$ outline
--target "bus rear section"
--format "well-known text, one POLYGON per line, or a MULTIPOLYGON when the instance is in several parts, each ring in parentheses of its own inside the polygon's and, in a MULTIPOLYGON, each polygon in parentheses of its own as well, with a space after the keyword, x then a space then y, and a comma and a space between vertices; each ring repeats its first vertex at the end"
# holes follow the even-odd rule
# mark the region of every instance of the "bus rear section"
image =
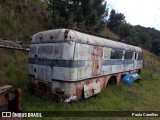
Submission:
POLYGON ((56 96, 61 97, 57 99, 63 100, 69 96, 65 96, 65 95, 74 94, 72 90, 76 86, 72 86, 70 83, 78 78, 74 70, 74 67, 76 67, 76 63, 73 60, 74 49, 75 43, 61 42, 58 43, 45 43, 35 44, 31 44, 31 49, 29 53, 29 59, 28 57, 29 67, 30 87, 37 95, 40 94, 46 94, 43 96, 47 96, 47 94, 56 96))

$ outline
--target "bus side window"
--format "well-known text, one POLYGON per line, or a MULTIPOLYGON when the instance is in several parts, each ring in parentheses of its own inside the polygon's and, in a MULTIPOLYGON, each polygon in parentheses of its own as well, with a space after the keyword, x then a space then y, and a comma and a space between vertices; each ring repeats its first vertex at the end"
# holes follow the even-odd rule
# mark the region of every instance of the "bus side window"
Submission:
POLYGON ((114 59, 122 59, 123 55, 123 50, 113 49, 111 51, 111 57, 109 58, 114 59))
POLYGON ((134 53, 130 51, 126 51, 125 54, 124 59, 133 59, 134 54, 132 54, 134 53))

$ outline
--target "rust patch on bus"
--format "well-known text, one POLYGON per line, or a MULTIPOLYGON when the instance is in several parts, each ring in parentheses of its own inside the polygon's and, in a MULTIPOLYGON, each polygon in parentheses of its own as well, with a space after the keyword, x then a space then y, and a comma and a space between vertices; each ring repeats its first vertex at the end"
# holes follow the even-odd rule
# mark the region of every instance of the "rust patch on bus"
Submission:
POLYGON ((86 80, 74 82, 75 81, 70 82, 66 81, 52 81, 52 84, 63 84, 62 86, 65 88, 58 88, 53 89, 51 84, 49 84, 39 81, 41 80, 34 79, 34 77, 32 77, 30 84, 30 88, 35 92, 32 92, 36 95, 41 97, 45 99, 49 99, 53 101, 57 101, 72 102, 80 100, 84 98, 87 98, 101 92, 102 91, 106 88, 107 78, 108 77, 103 77, 87 79, 86 80), (59 83, 56 83, 57 82, 59 83))

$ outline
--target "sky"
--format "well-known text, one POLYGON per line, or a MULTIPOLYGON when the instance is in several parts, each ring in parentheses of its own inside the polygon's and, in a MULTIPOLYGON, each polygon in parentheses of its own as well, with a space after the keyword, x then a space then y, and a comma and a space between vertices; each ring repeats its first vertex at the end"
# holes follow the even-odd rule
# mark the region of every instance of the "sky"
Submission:
POLYGON ((107 2, 107 6, 109 9, 110 12, 113 8, 118 13, 123 13, 125 16, 125 20, 129 23, 133 25, 141 25, 141 26, 154 28, 158 30, 160 30, 160 0, 106 0, 107 2))

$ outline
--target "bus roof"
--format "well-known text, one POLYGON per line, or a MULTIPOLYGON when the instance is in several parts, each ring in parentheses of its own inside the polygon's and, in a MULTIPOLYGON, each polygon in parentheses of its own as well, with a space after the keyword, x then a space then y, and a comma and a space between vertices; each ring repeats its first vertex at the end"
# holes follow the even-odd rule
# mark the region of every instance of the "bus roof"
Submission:
POLYGON ((107 47, 113 48, 124 49, 130 51, 142 52, 142 50, 141 48, 136 46, 130 45, 123 43, 111 40, 108 39, 95 36, 84 33, 69 29, 64 29, 64 28, 62 29, 56 29, 45 31, 39 32, 32 36, 32 40, 31 43, 33 44, 44 43, 61 42, 67 42, 71 41, 80 43, 85 44, 97 45, 107 47))

